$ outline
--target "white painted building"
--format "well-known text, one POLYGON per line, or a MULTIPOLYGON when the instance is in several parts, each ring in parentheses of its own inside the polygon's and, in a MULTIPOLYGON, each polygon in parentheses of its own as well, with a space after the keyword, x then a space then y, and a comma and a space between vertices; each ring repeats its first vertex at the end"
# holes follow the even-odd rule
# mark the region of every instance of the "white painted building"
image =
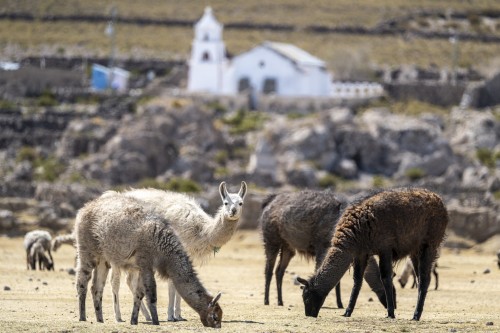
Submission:
POLYGON ((260 45, 232 59, 232 65, 233 69, 232 76, 228 81, 232 88, 232 93, 242 92, 251 87, 258 93, 273 94, 284 96, 329 96, 331 89, 331 77, 327 70, 324 62, 301 49, 290 44, 271 42, 265 42, 260 45))
POLYGON ((208 93, 232 95, 251 91, 257 94, 273 94, 281 96, 320 96, 342 98, 352 98, 369 97, 373 94, 379 94, 383 89, 378 83, 351 83, 332 82, 332 76, 328 71, 324 61, 291 44, 272 42, 267 41, 231 59, 227 58, 226 51, 222 36, 223 26, 216 20, 210 7, 207 7, 202 18, 194 25, 195 37, 192 43, 192 49, 189 64, 188 84, 187 88, 189 92, 204 92, 208 93))
POLYGON ((224 86, 223 77, 227 76, 229 62, 226 56, 226 52, 224 43, 222 39, 222 33, 223 27, 215 18, 210 7, 207 7, 203 16, 195 25, 195 37, 192 43, 191 57, 189 61, 189 66, 188 83, 187 90, 193 92, 206 92, 218 94, 224 92, 224 86))

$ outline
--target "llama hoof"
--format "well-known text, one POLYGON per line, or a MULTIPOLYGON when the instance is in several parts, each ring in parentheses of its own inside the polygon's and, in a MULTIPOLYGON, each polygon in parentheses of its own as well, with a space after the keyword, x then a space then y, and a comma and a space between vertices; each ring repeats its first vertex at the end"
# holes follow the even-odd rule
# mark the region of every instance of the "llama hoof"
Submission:
POLYGON ((345 317, 350 317, 352 313, 352 310, 351 312, 348 308, 343 315, 345 317))
POLYGON ((176 317, 175 320, 176 321, 187 321, 187 319, 183 319, 185 318, 178 316, 180 317, 176 317))

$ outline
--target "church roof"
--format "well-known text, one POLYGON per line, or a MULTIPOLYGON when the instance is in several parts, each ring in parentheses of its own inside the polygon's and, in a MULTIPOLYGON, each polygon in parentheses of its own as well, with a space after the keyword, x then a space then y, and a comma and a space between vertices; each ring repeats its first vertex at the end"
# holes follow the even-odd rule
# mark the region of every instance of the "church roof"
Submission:
POLYGON ((267 41, 263 43, 262 42, 262 46, 271 50, 283 56, 300 65, 313 66, 322 67, 326 67, 325 62, 320 59, 301 49, 291 44, 267 41))
POLYGON ((198 29, 222 29, 222 26, 215 18, 211 7, 206 7, 204 13, 204 14, 200 20, 195 24, 195 28, 198 29))

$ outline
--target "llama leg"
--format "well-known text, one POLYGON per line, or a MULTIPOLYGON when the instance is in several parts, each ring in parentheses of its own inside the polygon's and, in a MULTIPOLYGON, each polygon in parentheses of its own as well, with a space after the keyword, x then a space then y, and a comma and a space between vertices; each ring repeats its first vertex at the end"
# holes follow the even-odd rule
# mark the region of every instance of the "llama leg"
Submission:
POLYGON ((168 321, 176 321, 174 311, 175 298, 176 290, 172 279, 169 279, 168 282, 169 303, 168 306, 168 321))
POLYGON ((420 251, 419 259, 418 270, 416 270, 418 277, 418 296, 417 305, 412 320, 418 321, 422 314, 426 296, 430 282, 430 276, 432 268, 432 265, 436 257, 436 253, 428 248, 426 248, 420 251))
POLYGON ((110 266, 105 260, 100 260, 97 265, 94 271, 92 287, 91 289, 92 293, 95 312, 96 316, 96 320, 99 322, 103 322, 102 305, 102 299, 103 291, 107 276, 110 266))
POLYGON ((112 290, 113 296, 113 302, 114 306, 115 318, 116 322, 123 322, 122 317, 121 319, 121 314, 119 302, 119 296, 120 278, 121 272, 119 268, 115 266, 115 267, 112 268, 111 281, 112 290))
POLYGON ((141 272, 143 284, 144 284, 145 293, 148 304, 149 310, 150 311, 153 325, 159 325, 159 322, 157 310, 157 293, 156 282, 154 276, 154 272, 147 270, 141 272))
MULTIPOLYGON (((55 265, 54 264, 53 256, 52 258, 50 247, 47 252, 48 252, 48 257, 50 258, 50 262, 53 264, 51 265, 55 265)), ((53 266, 54 269, 55 271, 55 269, 53 266)))
POLYGON ((41 253, 37 251, 36 257, 38 262, 38 266, 39 270, 43 270, 44 268, 42 260, 42 255, 41 253))
MULTIPOLYGON (((134 292, 138 286, 139 274, 137 271, 129 271, 127 275, 127 284, 133 295, 134 295, 134 292)), ((150 318, 149 312, 143 301, 141 301, 140 304, 140 311, 143 315, 144 316, 146 321, 151 321, 151 316, 150 318)))
POLYGON ((388 318, 395 318, 394 312, 395 308, 394 289, 392 281, 393 277, 392 264, 392 253, 388 252, 389 253, 381 253, 379 256, 379 261, 380 275, 382 282, 384 286, 386 297, 388 318))
POLYGON ((90 259, 84 260, 80 257, 78 260, 76 272, 77 290, 79 301, 79 307, 80 321, 86 321, 86 310, 85 306, 88 284, 91 278, 92 272, 95 266, 95 264, 90 259))
POLYGON ((344 309, 341 297, 341 289, 340 280, 336 287, 335 286, 336 299, 337 307, 340 309, 344 309))
POLYGON ((294 250, 285 245, 283 245, 281 249, 280 258, 278 265, 275 272, 277 285, 278 299, 278 306, 283 306, 282 291, 282 283, 285 272, 288 265, 295 254, 294 250))
POLYGON ((432 272, 435 278, 435 290, 439 289, 438 288, 439 282, 439 278, 437 270, 437 262, 435 262, 433 268, 432 272))
POLYGON ((175 303, 174 314, 177 321, 187 321, 181 315, 181 301, 182 299, 179 293, 176 290, 175 295, 175 303))
POLYGON ((138 318, 140 306, 145 293, 144 283, 143 282, 142 275, 139 273, 137 277, 137 285, 132 287, 134 297, 133 306, 130 323, 132 325, 137 325, 138 323, 138 318))
POLYGON ((269 306, 269 293, 270 285, 277 256, 279 252, 279 245, 271 244, 270 245, 268 241, 265 245, 266 262, 265 267, 265 295, 264 304, 269 306))
MULTIPOLYGON (((367 282, 371 289, 377 296, 379 300, 386 309, 387 307, 386 295, 384 286, 381 280, 379 266, 373 256, 370 256, 367 263, 367 267, 364 276, 364 280, 367 282)), ((394 304, 396 304, 395 297, 395 288, 394 291, 394 304)))
POLYGON ((350 317, 354 309, 363 281, 363 277, 367 264, 368 257, 363 257, 359 258, 355 258, 354 262, 354 266, 353 275, 354 282, 348 306, 343 316, 350 317))

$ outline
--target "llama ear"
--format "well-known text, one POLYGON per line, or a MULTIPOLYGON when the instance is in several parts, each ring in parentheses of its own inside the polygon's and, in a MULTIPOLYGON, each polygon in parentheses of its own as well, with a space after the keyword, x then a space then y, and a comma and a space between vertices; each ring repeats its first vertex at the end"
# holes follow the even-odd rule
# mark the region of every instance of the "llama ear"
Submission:
POLYGON ((242 180, 241 185, 238 195, 243 199, 245 197, 247 190, 247 185, 245 181, 243 181, 242 180))
POLYGON ((225 182, 221 182, 220 186, 219 187, 219 192, 222 200, 226 200, 225 199, 227 196, 227 191, 226 184, 225 182))
MULTIPOLYGON (((309 287, 309 282, 306 280, 300 277, 297 277, 296 280, 304 286, 307 287, 309 287)), ((303 289, 302 287, 301 289, 303 289)))
POLYGON ((211 307, 215 306, 215 305, 219 300, 221 296, 221 292, 219 292, 210 302, 208 306, 209 307, 211 307))

